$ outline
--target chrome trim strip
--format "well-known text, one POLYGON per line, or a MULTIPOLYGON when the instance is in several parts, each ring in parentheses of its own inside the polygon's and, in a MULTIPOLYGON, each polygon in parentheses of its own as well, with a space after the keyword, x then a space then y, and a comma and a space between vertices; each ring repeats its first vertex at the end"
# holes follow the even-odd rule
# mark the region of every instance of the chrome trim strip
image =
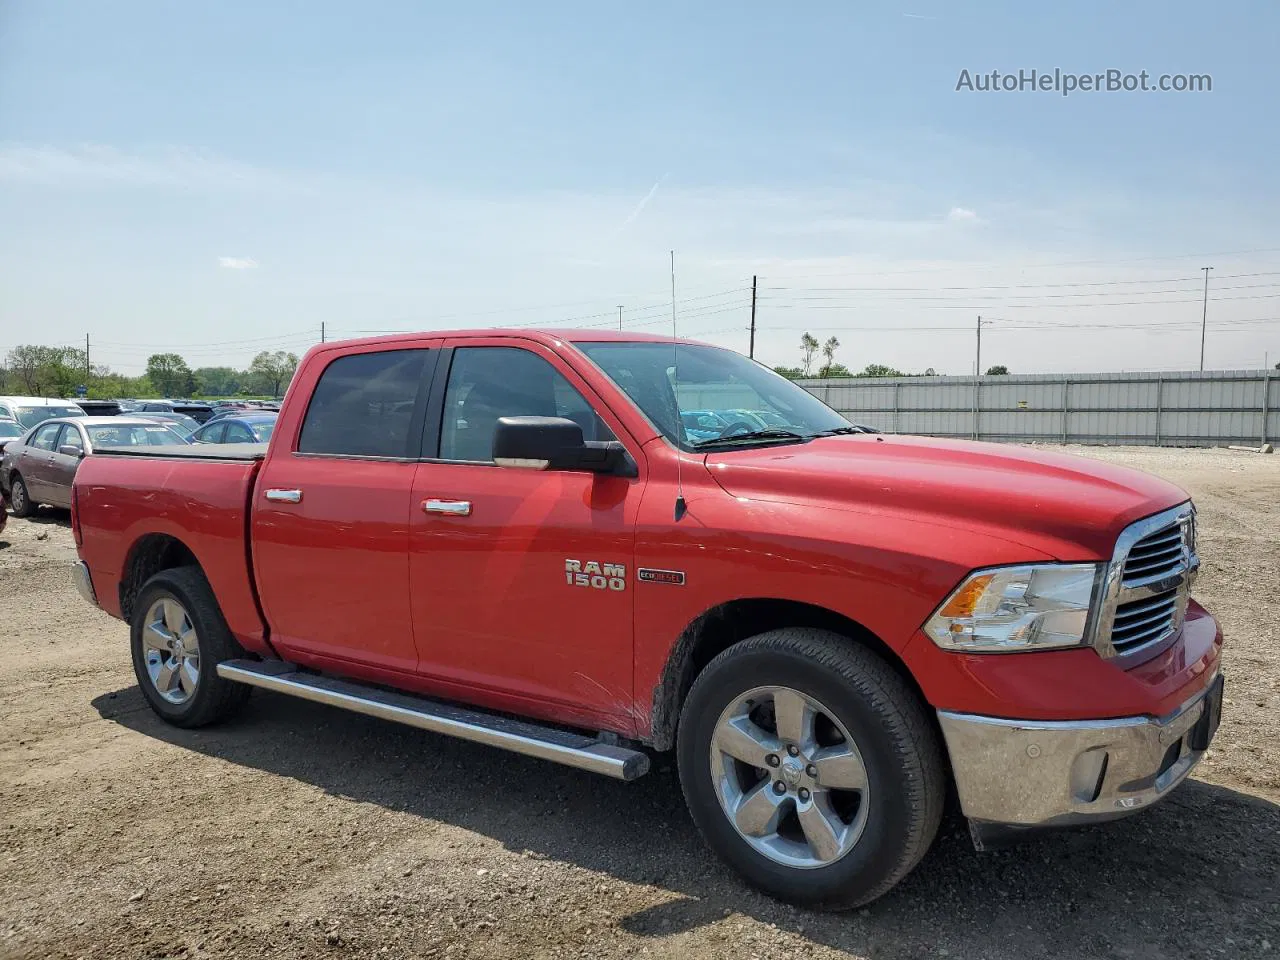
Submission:
POLYGON ((645 753, 525 721, 518 721, 344 680, 303 672, 288 664, 271 661, 236 660, 217 664, 218 675, 227 679, 316 702, 533 757, 627 781, 633 780, 649 771, 649 758, 645 753))

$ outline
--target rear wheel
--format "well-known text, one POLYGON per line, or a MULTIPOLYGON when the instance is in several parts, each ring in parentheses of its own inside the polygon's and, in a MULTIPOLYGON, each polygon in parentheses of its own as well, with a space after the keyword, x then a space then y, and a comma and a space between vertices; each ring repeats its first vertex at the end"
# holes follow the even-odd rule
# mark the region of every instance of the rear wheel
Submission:
POLYGON ((848 909, 877 899, 904 877, 926 852, 937 831, 946 789, 938 737, 916 695, 884 661, 867 649, 823 630, 791 628, 756 636, 723 652, 699 675, 682 710, 677 749, 682 784, 691 814, 711 848, 753 884, 781 899, 812 906, 848 909))
POLYGON ((10 483, 10 504, 15 517, 24 518, 31 516, 35 511, 36 505, 32 502, 27 488, 23 479, 20 474, 15 473, 12 477, 10 483))
POLYGON ((224 719, 236 711, 248 698, 251 688, 217 676, 217 663, 244 656, 244 652, 230 633, 209 584, 198 567, 182 567, 159 572, 145 583, 134 602, 131 634, 133 662, 140 687, 153 710, 165 720, 180 727, 198 727, 224 719))

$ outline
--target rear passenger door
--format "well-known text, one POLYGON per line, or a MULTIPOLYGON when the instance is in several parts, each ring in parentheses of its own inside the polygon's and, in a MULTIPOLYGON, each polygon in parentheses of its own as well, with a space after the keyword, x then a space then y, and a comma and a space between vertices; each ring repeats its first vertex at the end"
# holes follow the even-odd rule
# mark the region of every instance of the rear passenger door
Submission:
POLYGON ((328 665, 365 678, 394 680, 392 673, 413 673, 418 661, 411 618, 408 549, 411 490, 421 446, 425 408, 439 341, 420 341, 411 346, 341 354, 328 362, 319 374, 308 403, 300 392, 297 405, 306 404, 305 414, 282 420, 255 487, 252 521, 253 569, 274 645, 289 659, 317 666, 328 665))
POLYGON ((25 448, 17 468, 25 482, 32 501, 40 503, 53 503, 51 498, 54 456, 58 435, 63 425, 56 423, 47 423, 37 428, 30 442, 25 448))

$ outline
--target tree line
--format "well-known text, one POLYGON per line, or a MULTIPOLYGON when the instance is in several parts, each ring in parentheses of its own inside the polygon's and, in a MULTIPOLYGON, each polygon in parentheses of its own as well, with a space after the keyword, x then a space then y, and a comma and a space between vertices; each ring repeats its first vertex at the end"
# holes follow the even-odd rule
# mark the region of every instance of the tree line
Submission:
POLYGON ((89 398, 205 397, 256 396, 281 397, 298 364, 298 355, 282 351, 265 351, 256 355, 246 369, 240 370, 228 366, 192 367, 178 353, 157 353, 148 358, 144 375, 131 376, 114 371, 105 365, 87 364, 84 349, 21 344, 11 350, 0 367, 0 394, 75 398, 80 387, 84 387, 89 398))
MULTIPOLYGON (((930 366, 922 373, 905 372, 884 364, 870 363, 862 371, 854 372, 843 364, 835 361, 835 354, 841 345, 837 337, 831 336, 823 343, 806 331, 800 340, 801 365, 793 367, 784 365, 774 367, 775 372, 790 379, 845 377, 872 378, 922 376, 937 376, 936 370, 930 366), (812 366, 820 354, 824 361, 815 373, 812 366)), ((1008 375, 1009 371, 1006 365, 995 365, 987 369, 986 375, 1008 375)))

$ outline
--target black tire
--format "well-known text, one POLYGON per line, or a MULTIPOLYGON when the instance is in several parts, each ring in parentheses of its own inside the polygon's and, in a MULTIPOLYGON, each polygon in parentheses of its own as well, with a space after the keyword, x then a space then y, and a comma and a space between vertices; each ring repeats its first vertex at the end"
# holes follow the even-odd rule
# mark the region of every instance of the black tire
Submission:
POLYGON ((29 492, 21 475, 15 472, 12 476, 10 482, 10 505, 14 516, 20 518, 32 517, 38 506, 32 502, 29 492))
POLYGON ((235 713, 248 698, 252 688, 217 676, 217 663, 244 657, 245 652, 232 635, 222 615, 213 592, 199 567, 187 566, 162 571, 151 577, 142 587, 134 601, 131 623, 131 645, 134 670, 143 693, 156 715, 173 725, 185 728, 199 727, 223 720, 235 713), (166 598, 176 600, 184 610, 198 638, 199 657, 198 678, 194 691, 181 703, 170 702, 161 693, 148 671, 144 631, 148 629, 148 614, 156 602, 166 598))
POLYGON ((801 905, 829 909, 850 909, 876 900, 906 876, 927 852, 938 830, 946 794, 946 781, 939 739, 922 702, 898 674, 874 652, 834 633, 808 628, 786 628, 755 636, 720 653, 698 676, 684 704, 679 724, 677 748, 680 778, 690 812, 709 847, 753 885, 779 899, 801 905), (718 798, 711 768, 712 735, 725 708, 751 690, 767 685, 789 687, 821 702, 850 733, 866 767, 868 808, 862 833, 848 853, 826 866, 800 868, 779 863, 753 848, 734 827, 718 798))

